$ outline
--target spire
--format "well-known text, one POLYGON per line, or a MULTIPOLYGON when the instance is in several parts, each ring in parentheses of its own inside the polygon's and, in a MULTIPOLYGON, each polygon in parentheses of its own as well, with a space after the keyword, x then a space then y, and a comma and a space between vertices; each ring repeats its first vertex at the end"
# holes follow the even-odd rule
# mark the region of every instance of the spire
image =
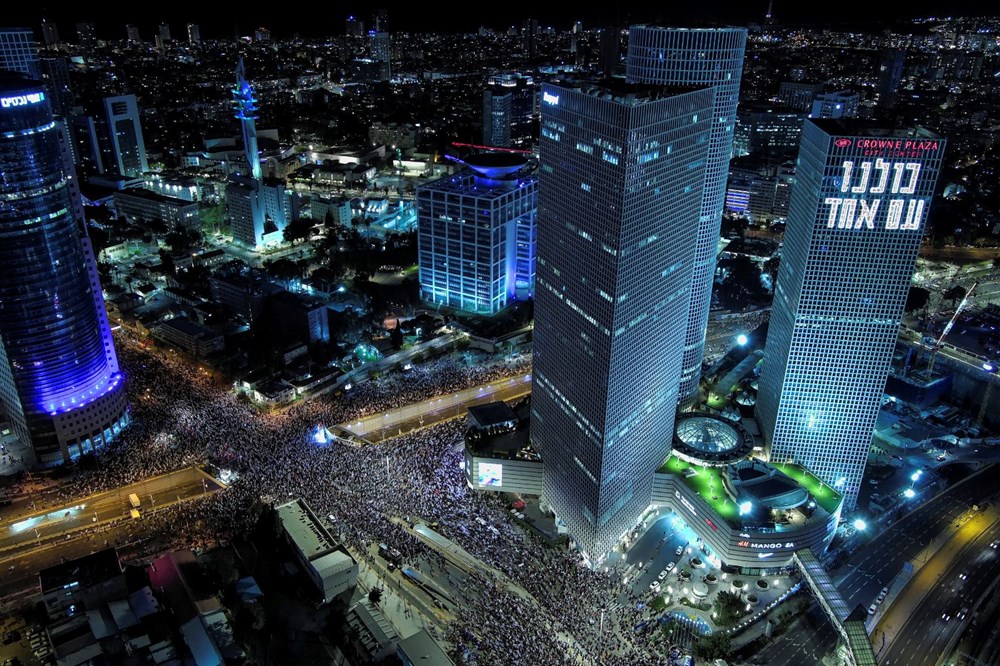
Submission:
POLYGON ((238 88, 245 80, 246 82, 244 63, 242 55, 238 56, 238 62, 236 70, 236 74, 237 84, 238 88))

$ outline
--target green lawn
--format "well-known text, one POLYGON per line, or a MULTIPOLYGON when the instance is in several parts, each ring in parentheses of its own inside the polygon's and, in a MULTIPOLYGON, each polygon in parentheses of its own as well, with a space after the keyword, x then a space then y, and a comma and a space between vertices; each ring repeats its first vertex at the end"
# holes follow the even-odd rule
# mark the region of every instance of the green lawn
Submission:
MULTIPOLYGON (((703 467, 691 464, 671 455, 658 471, 671 473, 679 477, 691 488, 724 519, 738 526, 738 507, 726 494, 723 481, 724 467, 703 467), (692 466, 698 474, 685 478, 684 471, 692 466)), ((793 464, 771 464, 787 476, 801 485, 811 494, 822 508, 831 513, 836 510, 842 499, 839 493, 800 466, 793 464)))
POLYGON ((842 495, 797 464, 786 463, 770 463, 777 469, 803 486, 814 498, 822 508, 831 513, 836 510, 842 499, 842 495))
POLYGON ((722 478, 724 468, 694 466, 672 455, 658 471, 667 472, 678 476, 704 500, 722 519, 738 524, 738 508, 726 493, 722 478), (698 474, 686 478, 683 471, 692 466, 698 474))

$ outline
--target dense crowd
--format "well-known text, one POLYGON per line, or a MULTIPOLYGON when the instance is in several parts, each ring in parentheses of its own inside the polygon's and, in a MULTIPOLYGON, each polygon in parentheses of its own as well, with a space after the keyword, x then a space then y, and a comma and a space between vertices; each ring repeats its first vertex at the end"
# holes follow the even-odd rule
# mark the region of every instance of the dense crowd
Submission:
POLYGON ((320 515, 329 517, 335 533, 357 552, 368 552, 370 545, 383 542, 399 550, 407 562, 443 560, 411 534, 409 523, 426 522, 498 573, 478 569, 467 573, 462 585, 463 603, 444 637, 452 646, 460 664, 589 664, 600 651, 607 666, 667 664, 661 648, 649 654, 650 637, 635 628, 645 617, 621 585, 606 574, 585 568, 575 552, 542 544, 539 536, 513 523, 500 495, 470 491, 462 469, 464 420, 459 419, 370 446, 316 445, 310 435, 318 422, 332 424, 530 370, 530 358, 518 357, 471 363, 459 356, 442 359, 357 386, 342 396, 309 401, 280 412, 264 414, 237 399, 232 390, 184 361, 136 347, 123 339, 118 346, 129 377, 134 422, 119 441, 102 454, 97 470, 79 473, 71 494, 94 492, 206 460, 236 471, 240 477, 226 491, 161 514, 166 527, 187 545, 203 545, 250 531, 262 504, 301 497, 320 515), (601 607, 620 597, 629 602, 609 608, 601 625, 601 607))

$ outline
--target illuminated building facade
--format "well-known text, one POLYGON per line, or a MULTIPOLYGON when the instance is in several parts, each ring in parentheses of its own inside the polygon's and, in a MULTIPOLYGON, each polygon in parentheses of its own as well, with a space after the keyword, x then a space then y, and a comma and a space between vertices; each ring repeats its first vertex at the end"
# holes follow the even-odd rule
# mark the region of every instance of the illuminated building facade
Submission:
POLYGON ((689 308, 683 353, 684 358, 680 382, 679 403, 690 404, 697 398, 716 263, 717 249, 733 140, 747 32, 745 28, 687 29, 639 25, 630 27, 625 79, 630 82, 664 85, 696 86, 709 85, 715 88, 715 105, 712 111, 712 130, 706 166, 695 258, 689 294, 689 308))
POLYGON ((128 422, 124 385, 105 313, 93 257, 81 220, 77 220, 60 143, 61 126, 56 123, 42 82, 4 77, 0 82, 0 194, 0 409, 22 441, 31 443, 39 465, 56 465, 108 444, 128 422))
POLYGON ((286 196, 283 185, 264 183, 255 124, 257 116, 256 98, 252 87, 246 78, 243 61, 241 56, 237 68, 237 82, 232 91, 235 116, 240 122, 242 139, 248 173, 232 175, 226 189, 227 207, 234 239, 253 249, 260 249, 268 245, 277 245, 283 241, 283 230, 287 223, 286 196))
POLYGON ((671 91, 661 86, 612 83, 606 86, 565 87, 542 85, 541 114, 538 258, 533 356, 534 362, 531 437, 544 462, 544 498, 593 564, 600 562, 650 505, 654 472, 669 453, 676 404, 691 276, 711 130, 714 89, 671 91))
POLYGON ((756 410, 773 462, 795 461, 844 494, 847 509, 855 505, 863 473, 930 204, 942 162, 945 140, 923 128, 888 128, 855 120, 806 120, 804 128, 770 324, 756 410))
POLYGON ((110 144, 109 166, 111 171, 126 177, 140 177, 149 170, 143 135, 141 128, 136 96, 133 94, 104 98, 104 106, 108 127, 108 137, 110 144))
POLYGON ((419 273, 422 297, 426 302, 482 314, 494 314, 505 308, 512 300, 530 297, 534 292, 536 222, 538 186, 537 177, 526 172, 527 160, 511 153, 487 153, 467 158, 469 170, 422 185, 417 189, 419 273))
POLYGON ((12 72, 18 72, 29 78, 37 78, 40 74, 38 67, 37 48, 32 30, 27 28, 0 28, 0 70, 6 70, 12 72))
POLYGON ((483 143, 489 146, 530 148, 536 133, 534 120, 537 95, 537 89, 531 77, 506 75, 493 77, 490 85, 483 93, 483 143))

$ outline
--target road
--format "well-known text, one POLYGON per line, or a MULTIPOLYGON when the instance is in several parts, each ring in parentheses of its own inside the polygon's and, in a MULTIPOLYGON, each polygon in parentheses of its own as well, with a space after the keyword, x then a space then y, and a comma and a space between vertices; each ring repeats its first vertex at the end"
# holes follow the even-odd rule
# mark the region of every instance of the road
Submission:
POLYGON ((196 467, 189 467, 114 490, 67 501, 63 504, 36 511, 23 504, 8 506, 0 514, 0 571, 5 573, 0 582, 0 597, 37 582, 37 572, 63 559, 68 559, 92 552, 105 542, 122 544, 148 537, 155 530, 142 519, 133 520, 130 515, 129 493, 138 494, 142 505, 140 512, 150 512, 222 489, 223 485, 196 467))
POLYGON ((483 385, 463 390, 456 393, 405 406, 380 414, 376 414, 348 423, 338 424, 337 429, 345 430, 366 440, 375 443, 421 428, 427 427, 465 415, 469 406, 502 400, 512 401, 531 393, 531 374, 524 374, 483 385))
POLYGON ((812 603, 804 614, 795 620, 783 631, 768 642, 767 646, 746 663, 755 664, 766 664, 770 666, 803 666, 822 663, 822 659, 836 647, 840 637, 818 604, 812 603))
POLYGON ((940 553, 919 570, 907 587, 882 619, 872 636, 875 648, 880 651, 880 663, 884 666, 935 666, 957 641, 970 617, 958 618, 959 610, 974 607, 979 596, 1000 572, 1000 553, 989 544, 1000 537, 1000 512, 994 508, 977 514, 961 526, 954 538, 941 549, 940 553))

